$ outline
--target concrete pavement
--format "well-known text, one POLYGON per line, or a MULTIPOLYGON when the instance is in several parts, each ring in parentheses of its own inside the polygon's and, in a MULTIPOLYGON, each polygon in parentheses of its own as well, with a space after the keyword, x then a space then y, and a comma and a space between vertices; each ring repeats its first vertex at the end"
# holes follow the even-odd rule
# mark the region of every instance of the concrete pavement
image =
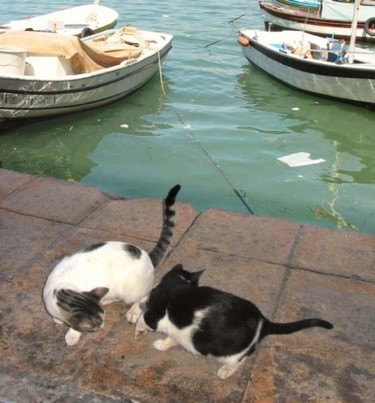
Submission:
POLYGON ((231 378, 223 381, 215 376, 220 365, 215 359, 195 356, 178 347, 163 353, 153 349, 152 342, 161 335, 150 333, 140 339, 134 340, 134 327, 125 321, 126 308, 121 302, 105 306, 106 317, 104 329, 96 333, 85 335, 75 347, 68 347, 63 339, 67 328, 56 325, 43 309, 41 293, 47 275, 62 256, 92 243, 110 240, 121 240, 149 250, 156 241, 161 227, 161 201, 148 199, 132 200, 104 194, 96 188, 49 178, 31 176, 0 169, 0 402, 278 402, 374 402, 375 395, 375 236, 302 225, 293 222, 212 209, 202 212, 195 211, 190 205, 178 202, 175 235, 168 256, 157 270, 158 278, 173 265, 181 262, 189 270, 205 270, 201 283, 229 291, 255 302, 267 317, 275 321, 289 321, 318 316, 330 321, 336 326, 333 330, 310 329, 288 336, 273 336, 263 341, 258 350, 231 378))

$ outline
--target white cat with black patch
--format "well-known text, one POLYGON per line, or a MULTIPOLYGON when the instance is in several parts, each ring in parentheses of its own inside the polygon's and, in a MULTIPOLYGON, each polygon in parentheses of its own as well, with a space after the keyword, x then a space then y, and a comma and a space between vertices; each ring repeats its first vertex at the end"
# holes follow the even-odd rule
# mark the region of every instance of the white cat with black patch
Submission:
POLYGON ((161 351, 165 351, 174 346, 180 345, 192 353, 207 356, 214 356, 223 364, 218 371, 218 376, 223 379, 232 375, 237 369, 247 356, 251 355, 262 339, 268 335, 275 334, 279 335, 293 333, 311 327, 333 328, 332 324, 324 320, 316 318, 287 323, 274 323, 265 318, 258 308, 251 302, 234 295, 207 286, 198 286, 199 278, 204 271, 192 273, 184 270, 182 265, 177 265, 164 276, 160 282, 152 290, 145 305, 145 311, 138 321, 135 332, 136 336, 148 330, 159 331, 168 335, 165 339, 156 340, 153 344, 154 348, 161 351))
POLYGON ((132 305, 126 315, 129 322, 135 323, 138 319, 142 312, 138 304, 152 289, 154 278, 154 268, 160 263, 166 252, 173 236, 175 210, 174 206, 177 194, 180 189, 180 185, 176 185, 169 192, 163 203, 163 226, 157 243, 149 254, 136 246, 121 242, 110 242, 94 244, 70 256, 63 258, 52 271, 46 281, 43 292, 43 300, 46 310, 53 318, 56 323, 64 323, 70 327, 64 339, 69 346, 77 343, 82 333, 98 331, 103 325, 104 313, 101 305, 119 300, 132 305))

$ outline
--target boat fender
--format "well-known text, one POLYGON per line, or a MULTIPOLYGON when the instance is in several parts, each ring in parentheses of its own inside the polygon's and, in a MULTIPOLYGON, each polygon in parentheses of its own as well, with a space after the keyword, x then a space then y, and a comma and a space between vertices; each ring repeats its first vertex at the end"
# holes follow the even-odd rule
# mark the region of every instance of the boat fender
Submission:
POLYGON ((250 45, 250 41, 246 38, 242 36, 239 36, 238 39, 238 43, 242 46, 246 47, 250 45))
POLYGON ((364 28, 365 31, 367 35, 371 36, 375 36, 375 17, 372 17, 365 21, 364 28))
POLYGON ((81 31, 80 38, 84 38, 90 36, 94 34, 94 32, 91 28, 87 27, 86 27, 81 31))

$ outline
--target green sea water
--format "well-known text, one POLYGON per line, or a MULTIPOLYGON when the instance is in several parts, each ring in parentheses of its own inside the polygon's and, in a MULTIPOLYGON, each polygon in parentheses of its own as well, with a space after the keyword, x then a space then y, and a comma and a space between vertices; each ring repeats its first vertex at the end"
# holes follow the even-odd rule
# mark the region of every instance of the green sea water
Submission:
MULTIPOLYGON (((136 93, 121 101, 99 109, 0 130, 0 158, 3 168, 38 175, 45 175, 97 186, 106 192, 121 194, 132 198, 145 197, 163 197, 168 189, 177 182, 183 186, 179 200, 190 203, 198 210, 217 208, 282 218, 313 225, 375 233, 375 112, 362 108, 300 93, 286 87, 267 76, 246 61, 236 41, 239 27, 263 29, 263 20, 256 1, 242 0, 222 3, 211 0, 196 2, 138 1, 102 0, 100 4, 115 8, 120 14, 118 26, 129 24, 139 28, 167 32, 174 35, 173 47, 162 67, 165 96, 158 76, 136 93), (320 164, 294 168, 280 162, 278 158, 297 152, 308 152, 313 159, 324 159, 320 164)), ((76 1, 39 0, 36 12, 34 2, 2 0, 0 4, 0 23, 85 3, 76 1)))

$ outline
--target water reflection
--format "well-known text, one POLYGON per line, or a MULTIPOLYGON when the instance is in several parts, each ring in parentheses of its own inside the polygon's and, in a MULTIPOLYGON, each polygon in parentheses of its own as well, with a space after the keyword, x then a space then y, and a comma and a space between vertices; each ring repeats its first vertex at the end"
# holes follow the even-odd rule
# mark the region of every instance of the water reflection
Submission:
MULTIPOLYGON (((339 161, 335 166, 334 172, 331 176, 325 171, 320 178, 325 182, 343 183, 349 181, 361 184, 375 184, 375 162, 373 155, 375 144, 374 130, 375 126, 375 113, 370 110, 312 96, 295 91, 286 87, 282 84, 274 81, 270 77, 250 65, 243 67, 244 73, 238 78, 238 86, 244 98, 248 100, 248 108, 276 113, 283 119, 293 121, 287 127, 297 134, 308 130, 322 133, 324 139, 328 141, 327 145, 335 155, 334 159, 339 161)), ((278 134, 277 130, 272 134, 278 134)), ((279 134, 285 133, 281 130, 279 134)))
MULTIPOLYGON (((10 128, 4 128, 0 137, 0 159, 4 168, 21 172, 45 175, 64 179, 79 180, 84 176, 88 174, 95 164, 91 161, 90 156, 97 147, 103 137, 110 133, 116 132, 146 136, 154 135, 158 128, 166 128, 162 121, 157 121, 165 106, 165 97, 162 93, 159 78, 155 76, 150 82, 137 92, 130 96, 113 104, 93 110, 65 116, 46 119, 10 128)), ((164 88, 168 91, 168 81, 164 81, 164 88)))
MULTIPOLYGON (((374 129, 375 125, 375 113, 370 110, 313 96, 295 91, 274 80, 251 65, 243 65, 243 74, 239 75, 237 85, 242 98, 246 101, 246 108, 250 111, 261 111, 275 115, 276 130, 270 130, 270 126, 262 133, 265 139, 272 139, 275 149, 286 154, 299 151, 309 151, 317 158, 323 157, 327 163, 303 171, 279 165, 279 175, 292 189, 290 176, 292 171, 304 182, 294 188, 298 193, 305 185, 305 190, 311 194, 311 212, 317 220, 331 221, 336 227, 369 232, 375 232, 375 222, 373 192, 375 181, 375 165, 373 154, 375 147, 374 129)), ((299 193, 299 199, 303 199, 299 193)))

